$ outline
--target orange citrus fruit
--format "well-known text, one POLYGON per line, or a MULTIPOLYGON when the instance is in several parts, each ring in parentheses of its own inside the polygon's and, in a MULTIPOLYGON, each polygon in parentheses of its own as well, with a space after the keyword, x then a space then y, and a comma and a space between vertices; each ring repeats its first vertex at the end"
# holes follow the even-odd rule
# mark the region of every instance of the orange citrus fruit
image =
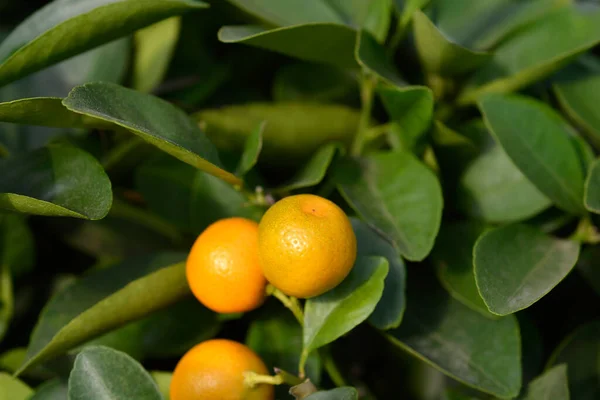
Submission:
POLYGON ((253 372, 264 375, 269 373, 264 363, 253 351, 243 344, 234 341, 222 339, 213 339, 196 345, 184 355, 175 368, 170 385, 170 400, 270 400, 274 398, 274 389, 272 385, 260 384, 251 389, 244 382, 244 372, 253 372))
POLYGON ((258 223, 247 219, 235 217, 220 220, 212 224, 198 237, 191 250, 186 262, 186 277, 192 292, 205 306, 219 313, 231 313, 251 311, 261 305, 264 301, 266 281, 259 264, 258 245, 258 223))
POLYGON ((317 296, 337 286, 348 274, 352 268, 356 258, 356 238, 349 220, 345 213, 334 203, 316 195, 302 194, 287 197, 274 204, 264 215, 259 225, 259 251, 261 267, 267 280, 284 293, 295 297, 306 298, 317 296))

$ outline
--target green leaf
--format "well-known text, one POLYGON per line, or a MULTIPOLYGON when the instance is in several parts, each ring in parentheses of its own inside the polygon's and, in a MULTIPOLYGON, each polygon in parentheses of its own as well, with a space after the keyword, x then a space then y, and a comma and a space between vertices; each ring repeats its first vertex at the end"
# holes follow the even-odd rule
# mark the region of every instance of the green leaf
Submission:
POLYGON ((477 288, 473 268, 473 248, 476 241, 485 229, 484 224, 474 221, 463 221, 465 222, 448 223, 442 226, 432 253, 432 257, 440 282, 452 297, 486 317, 496 319, 494 315, 490 313, 477 288))
POLYGON ((486 93, 506 93, 516 91, 544 78, 561 68, 575 57, 596 45, 600 40, 600 7, 568 5, 548 14, 533 24, 519 31, 497 48, 491 61, 474 75, 458 99, 459 104, 468 104, 479 100, 480 96, 486 93), (556 32, 567 32, 548 43, 547 38, 556 32))
POLYGON ((14 305, 12 281, 11 273, 9 265, 0 263, 0 341, 3 339, 7 331, 14 312, 14 305))
POLYGON ((598 350, 600 346, 600 321, 596 320, 580 327, 560 344, 551 357, 548 363, 548 367, 561 364, 567 364, 567 371, 570 395, 573 400, 596 400, 600 395, 600 353, 598 350))
POLYGON ((243 152, 236 171, 236 176, 242 176, 249 172, 256 164, 262 148, 263 140, 263 134, 265 126, 264 121, 249 135, 246 141, 243 152))
POLYGON ((248 199, 240 192, 221 180, 214 177, 172 158, 162 157, 144 164, 136 170, 135 179, 135 186, 141 193, 152 211, 161 216, 166 220, 180 228, 195 234, 202 232, 207 226, 221 218, 236 216, 244 217, 258 221, 263 213, 262 209, 249 203, 248 199))
POLYGON ((356 21, 357 25, 362 27, 372 35, 380 44, 385 42, 389 31, 393 9, 392 0, 366 0, 349 2, 345 0, 335 0, 340 4, 346 5, 363 6, 361 7, 367 11, 358 15, 358 18, 363 18, 356 21))
POLYGON ((491 59, 492 54, 484 52, 470 50, 448 39, 423 12, 416 10, 413 16, 413 28, 417 50, 423 66, 427 72, 440 76, 455 76, 464 75, 478 68, 491 59))
POLYGON ((184 112, 164 100, 113 84, 105 83, 90 83, 75 88, 62 102, 68 109, 75 112, 104 120, 123 127, 139 137, 169 154, 195 167, 233 184, 241 184, 240 179, 221 168, 221 164, 217 151, 209 140, 184 112))
POLYGON ((355 56, 358 63, 365 69, 375 74, 383 80, 388 82, 393 85, 404 86, 405 82, 400 75, 395 66, 393 61, 388 55, 384 46, 376 41, 374 37, 369 33, 365 31, 360 31, 357 36, 356 43, 355 56))
POLYGON ((181 26, 181 21, 180 17, 172 17, 138 31, 134 34, 135 46, 135 54, 133 68, 133 88, 142 92, 150 92, 158 86, 162 81, 166 73, 178 39, 181 26))
MULTIPOLYGON (((255 16, 272 25, 281 26, 296 25, 319 22, 324 23, 328 22, 333 23, 343 24, 344 20, 338 10, 329 3, 336 0, 313 0, 308 8, 303 0, 287 0, 284 2, 268 0, 228 0, 243 10, 255 16)), ((365 1, 359 0, 356 4, 365 1)))
POLYGON ((493 223, 520 221, 533 216, 550 207, 552 202, 535 187, 515 165, 503 149, 499 145, 476 158, 466 169, 463 173, 457 191, 459 206, 467 215, 493 223))
POLYGON ((38 388, 37 389, 35 394, 28 400, 64 400, 68 398, 68 382, 62 380, 58 378, 47 381, 38 388))
POLYGON ((544 194, 560 208, 570 213, 581 214, 585 212, 583 205, 583 173, 577 152, 569 138, 571 129, 559 115, 546 105, 520 96, 495 94, 485 96, 479 104, 487 126, 507 154, 524 175, 544 194))
POLYGON ((166 253, 160 255, 141 257, 109 268, 95 271, 53 296, 44 309, 32 334, 29 346, 27 359, 19 372, 43 361, 48 360, 102 334, 148 315, 153 312, 172 304, 190 293, 185 276, 185 263, 172 264, 184 258, 184 254, 166 253))
POLYGON ((377 91, 392 122, 399 128, 393 131, 395 134, 390 138, 393 149, 403 149, 409 151, 413 151, 423 138, 432 124, 434 104, 433 92, 428 87, 420 86, 412 86, 400 88, 381 88, 377 91))
POLYGON ((553 88, 561 107, 568 116, 586 133, 588 138, 597 148, 600 147, 600 113, 594 105, 600 101, 600 60, 590 54, 585 54, 577 61, 564 70, 559 73, 553 84, 553 88))
POLYGON ((172 373, 169 372, 155 371, 150 372, 152 377, 157 384, 159 390, 165 400, 169 400, 170 390, 170 385, 172 378, 172 373))
POLYGON ((305 305, 305 315, 303 335, 303 356, 307 357, 310 352, 335 340, 351 330, 369 317, 381 298, 384 286, 384 280, 388 272, 388 263, 386 259, 381 257, 359 257, 350 273, 342 283, 333 289, 319 296, 308 299, 305 305))
POLYGON ((25 358, 26 352, 26 348, 18 347, 9 350, 1 354, 0 355, 0 369, 11 373, 17 370, 20 365, 25 358))
POLYGON ((109 211, 112 201, 111 183, 101 165, 89 154, 77 148, 63 145, 51 145, 45 148, 12 157, 6 160, 0 160, 0 168, 3 172, 3 178, 0 182, 0 208, 8 210, 47 216, 67 216, 95 220, 103 218, 109 211))
POLYGON ((409 273, 407 308, 402 324, 396 329, 386 333, 386 337, 394 344, 414 356, 426 362, 451 377, 467 385, 502 398, 513 398, 519 393, 521 385, 520 339, 517 321, 513 316, 492 320, 484 317, 453 299, 431 279, 429 271, 419 272, 409 273))
POLYGON ((68 390, 69 400, 89 400, 124 399, 163 400, 156 384, 149 373, 136 361, 124 353, 102 346, 94 346, 85 349, 77 355, 73 368, 69 377, 68 390))
POLYGON ((559 239, 551 237, 536 229, 525 225, 515 224, 494 229, 483 234, 477 242, 473 251, 473 258, 475 277, 480 294, 491 312, 500 315, 510 314, 530 306, 545 295, 564 279, 574 266, 579 256, 580 245, 576 241, 559 239))
POLYGON ((357 66, 354 56, 354 51, 356 39, 356 31, 347 26, 329 23, 309 23, 311 24, 298 25, 268 30, 260 26, 251 25, 239 26, 223 26, 218 33, 218 37, 221 42, 228 43, 241 43, 280 53, 303 60, 329 64, 343 68, 356 68, 357 66))
POLYGON ((404 263, 398 252, 391 243, 376 231, 356 218, 351 218, 351 222, 357 239, 357 253, 358 257, 377 256, 386 258, 388 262, 388 273, 385 279, 383 293, 373 312, 369 317, 369 322, 378 328, 383 330, 395 328, 400 324, 406 307, 405 290, 406 272, 404 263))
POLYGON ((33 393, 33 390, 28 386, 24 383, 8 374, 0 371, 0 400, 28 400, 33 393))
POLYGON ((332 142, 339 142, 348 145, 356 132, 360 116, 356 110, 342 105, 310 103, 251 103, 247 104, 206 110, 198 112, 195 117, 213 142, 220 150, 237 152, 241 152, 248 135, 262 122, 266 121, 263 136, 263 146, 260 161, 265 161, 272 165, 293 164, 311 157, 322 145, 332 142))
POLYGON ((565 364, 561 364, 547 371, 542 375, 537 378, 530 383, 524 400, 570 400, 567 376, 567 367, 565 364))
POLYGON ((386 235, 405 258, 414 261, 423 260, 431 250, 440 225, 443 203, 440 184, 434 173, 408 152, 380 152, 361 159, 346 159, 337 165, 335 174, 339 189, 344 197, 365 222, 386 235))
POLYGON ((592 164, 589 170, 587 178, 585 184, 585 195, 584 202, 587 209, 592 212, 600 214, 600 159, 596 159, 592 164))
POLYGON ((150 0, 142 2, 122 0, 57 0, 43 7, 20 24, 0 45, 0 86, 92 48, 133 32, 163 19, 197 9, 203 8, 207 5, 198 1, 182 0, 150 0))
POLYGON ((331 143, 321 147, 301 168, 290 180, 275 190, 282 191, 288 191, 300 189, 318 185, 324 178, 328 169, 332 162, 337 151, 341 148, 339 144, 331 143))
POLYGON ((8 267, 12 275, 16 278, 31 270, 33 266, 35 258, 35 251, 33 235, 24 217, 18 214, 6 213, 0 213, 0 265, 8 267))
POLYGON ((600 259, 600 246, 595 246, 593 247, 585 247, 582 251, 576 266, 579 272, 591 287, 600 295, 600 268, 597 267, 597 260, 600 259))
POLYGON ((349 387, 343 387, 325 391, 320 391, 313 394, 305 398, 305 400, 358 400, 358 393, 355 388, 349 387))

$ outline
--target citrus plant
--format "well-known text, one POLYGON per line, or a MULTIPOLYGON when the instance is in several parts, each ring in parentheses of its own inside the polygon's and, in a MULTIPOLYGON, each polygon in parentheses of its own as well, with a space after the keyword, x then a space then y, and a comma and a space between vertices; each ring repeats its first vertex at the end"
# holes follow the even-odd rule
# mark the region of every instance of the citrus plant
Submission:
POLYGON ((600 398, 600 143, 600 6, 592 0, 3 0, 0 9, 0 400, 193 400, 197 399, 418 400, 595 400, 600 398))

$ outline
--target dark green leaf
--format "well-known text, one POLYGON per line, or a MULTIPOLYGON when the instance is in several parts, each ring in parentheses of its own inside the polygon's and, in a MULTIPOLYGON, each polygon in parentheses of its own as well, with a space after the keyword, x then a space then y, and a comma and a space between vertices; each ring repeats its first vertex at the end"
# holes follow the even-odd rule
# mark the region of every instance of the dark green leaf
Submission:
POLYGON ((359 257, 350 273, 342 283, 333 289, 319 296, 308 299, 305 305, 305 315, 303 337, 303 353, 305 358, 312 351, 333 341, 351 330, 369 317, 381 298, 384 286, 384 280, 388 272, 388 263, 386 259, 381 257, 359 257))
POLYGON ((549 370, 539 377, 530 383, 526 395, 523 400, 570 400, 567 376, 567 367, 564 363, 549 370))
POLYGON ((355 388, 347 387, 343 387, 325 391, 320 391, 313 394, 305 398, 305 400, 358 400, 358 393, 355 388))
POLYGON ((243 176, 253 168, 256 164, 262 148, 263 135, 265 124, 263 121, 248 137, 245 144, 243 152, 236 171, 236 176, 243 176))
POLYGON ((13 289, 11 273, 9 265, 0 264, 0 341, 3 339, 8 329, 11 320, 13 316, 14 308, 13 289))
POLYGON ((155 382, 147 371, 136 361, 124 353, 102 346, 93 346, 85 349, 77 355, 73 369, 69 377, 68 390, 69 400, 102 400, 106 399, 123 400, 135 399, 146 400, 163 400, 155 382))
POLYGON ((120 0, 59 0, 46 5, 21 23, 0 45, 0 85, 12 81, 89 49, 108 42, 165 18, 206 7, 203 2, 187 0, 148 0, 143 2, 120 0))
POLYGON ((592 212, 596 213, 600 213, 600 159, 593 162, 590 168, 585 184, 585 195, 584 202, 587 209, 592 212))
POLYGON ((594 400, 600 398, 600 350, 600 321, 594 321, 582 326, 564 340, 558 347, 549 360, 548 367, 561 364, 567 364, 567 372, 570 395, 573 400, 594 400))
POLYGON ((336 166, 336 179, 343 196, 362 218, 368 224, 387 235, 405 258, 415 261, 424 259, 431 250, 440 225, 443 203, 440 184, 434 173, 408 152, 383 152, 373 154, 359 160, 346 159, 336 166))
POLYGON ((339 145, 332 143, 321 147, 312 157, 292 178, 292 179, 275 190, 284 191, 289 191, 314 186, 319 184, 324 178, 328 169, 334 158, 336 151, 340 149, 339 145))
POLYGON ((7 213, 0 213, 0 265, 8 266, 13 276, 18 277, 31 270, 33 266, 35 257, 34 240, 33 235, 23 217, 17 214, 7 213))
POLYGON ((144 140, 173 156, 197 168, 205 171, 232 184, 241 184, 239 178, 221 168, 218 154, 213 145, 185 113, 164 100, 134 91, 115 84, 103 83, 90 83, 75 88, 62 102, 69 110, 103 120, 124 127, 144 140))
POLYGON ((591 287, 600 295, 600 268, 598 268, 597 262, 600 258, 600 246, 595 246, 593 247, 587 247, 583 249, 578 261, 576 267, 580 273, 591 287))
POLYGON ((185 276, 185 263, 169 265, 185 257, 181 254, 173 254, 169 253, 130 260, 110 268, 96 271, 83 278, 55 295, 46 306, 32 334, 28 352, 28 358, 21 368, 22 371, 37 363, 50 359, 102 334, 161 309, 189 294, 189 290, 185 276))
POLYGON ((378 328, 383 330, 395 328, 400 324, 406 307, 405 292, 405 288, 406 272, 404 263, 398 252, 391 243, 376 231, 356 218, 352 218, 351 220, 355 234, 357 238, 357 253, 359 257, 374 256, 385 257, 388 261, 389 270, 384 282, 384 289, 381 298, 372 314, 369 317, 369 322, 378 328))
POLYGON ((491 312, 500 315, 510 314, 528 307, 544 296, 566 277, 578 259, 580 247, 578 242, 551 237, 532 227, 517 224, 497 228, 487 232, 478 240, 473 251, 475 276, 480 294, 491 312))
POLYGON ((513 398, 519 393, 521 385, 520 339, 517 321, 513 316, 491 320, 468 308, 452 298, 430 278, 428 271, 409 274, 407 308, 402 324, 396 329, 388 332, 386 336, 396 345, 455 379, 475 388, 502 398, 513 398))
POLYGON ((0 169, 4 178, 0 182, 0 207, 8 210, 47 216, 67 216, 94 220, 103 218, 109 211, 112 201, 111 183, 97 160, 87 153, 74 147, 59 145, 52 145, 45 148, 13 157, 6 160, 0 160, 0 169))
POLYGON ((584 212, 583 201, 583 173, 577 152, 569 138, 570 128, 560 116, 549 107, 541 103, 520 96, 496 94, 485 96, 479 105, 489 129, 514 163, 534 185, 560 208, 571 213, 580 214, 584 212))
POLYGON ((28 400, 33 393, 32 389, 24 383, 8 374, 0 371, 0 400, 28 400))
POLYGON ((48 381, 43 384, 37 389, 35 394, 28 400, 66 400, 68 397, 68 383, 58 378, 48 381))
POLYGON ((385 47, 376 41, 371 34, 365 31, 360 31, 357 36, 355 55, 357 61, 362 67, 371 72, 393 85, 402 86, 406 85, 404 81, 397 70, 393 62, 387 53, 385 47))

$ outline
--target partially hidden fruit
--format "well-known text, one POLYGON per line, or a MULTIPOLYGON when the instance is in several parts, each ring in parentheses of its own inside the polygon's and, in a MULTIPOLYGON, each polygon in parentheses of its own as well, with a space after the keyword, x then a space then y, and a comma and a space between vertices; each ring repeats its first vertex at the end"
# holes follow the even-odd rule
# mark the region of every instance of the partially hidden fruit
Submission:
POLYGON ((186 274, 188 283, 194 295, 207 307, 219 313, 233 313, 250 311, 261 305, 264 301, 266 281, 259 264, 258 245, 258 223, 247 219, 234 217, 220 220, 212 224, 198 237, 191 250, 186 262, 186 274))
POLYGON ((310 298, 321 294, 340 284, 353 267, 356 257, 356 238, 349 220, 343 211, 334 203, 324 198, 308 194, 287 197, 277 202, 264 214, 259 226, 259 250, 261 267, 268 281, 285 294, 301 298, 310 298))
POLYGON ((267 368, 261 359, 253 351, 243 344, 234 341, 222 339, 214 339, 200 343, 187 352, 178 363, 174 371, 170 386, 170 400, 270 400, 274 398, 274 390, 272 385, 260 384, 252 388, 244 384, 244 373, 251 372, 263 375, 268 374, 267 368))

